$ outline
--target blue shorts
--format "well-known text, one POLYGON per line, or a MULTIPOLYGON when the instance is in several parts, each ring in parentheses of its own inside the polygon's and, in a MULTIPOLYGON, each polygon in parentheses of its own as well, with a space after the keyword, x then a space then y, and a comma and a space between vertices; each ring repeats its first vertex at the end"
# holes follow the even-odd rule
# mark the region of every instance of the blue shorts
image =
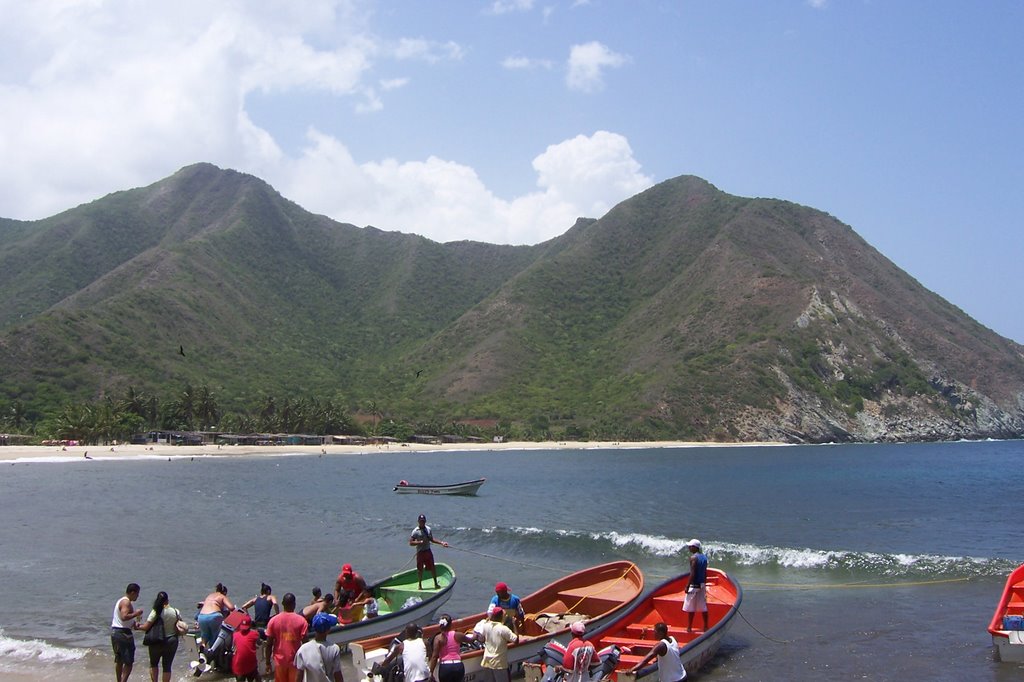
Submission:
POLYGON ((214 644, 218 637, 221 624, 224 619, 224 614, 219 613, 200 614, 198 617, 198 622, 202 639, 205 646, 210 647, 214 644))

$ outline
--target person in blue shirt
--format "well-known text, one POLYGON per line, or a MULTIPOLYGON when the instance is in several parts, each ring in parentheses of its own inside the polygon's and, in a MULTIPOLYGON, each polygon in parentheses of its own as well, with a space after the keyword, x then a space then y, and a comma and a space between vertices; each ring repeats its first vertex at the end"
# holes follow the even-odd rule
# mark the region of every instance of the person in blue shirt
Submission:
POLYGON ((704 631, 707 632, 709 620, 706 595, 707 557, 703 553, 700 541, 695 538, 686 543, 691 554, 689 559, 690 567, 689 578, 684 598, 683 609, 687 614, 688 622, 687 632, 692 632, 694 613, 698 611, 702 612, 703 616, 704 631))
POLYGON ((499 607, 503 609, 505 615, 504 622, 513 632, 518 633, 519 629, 523 624, 525 617, 525 612, 520 599, 517 595, 510 593, 507 583, 499 582, 495 585, 495 596, 491 598, 489 612, 495 607, 499 607))

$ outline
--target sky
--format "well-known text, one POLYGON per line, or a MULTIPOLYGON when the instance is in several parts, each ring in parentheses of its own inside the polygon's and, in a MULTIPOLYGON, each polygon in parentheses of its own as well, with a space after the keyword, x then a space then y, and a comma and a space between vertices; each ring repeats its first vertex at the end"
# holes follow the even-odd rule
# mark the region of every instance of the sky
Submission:
POLYGON ((1017 268, 1024 255, 1024 3, 1013 0, 706 0, 404 0, 177 0, 172 4, 133 0, 0 0, 0 216, 25 220, 43 218, 119 190, 151 184, 192 163, 208 162, 256 175, 308 210, 351 224, 419 234, 440 242, 467 239, 506 244, 534 244, 564 233, 580 216, 599 218, 613 206, 652 185, 682 175, 697 175, 732 195, 786 199, 822 210, 843 221, 914 278, 1002 335, 1024 343, 1024 296, 1017 268))

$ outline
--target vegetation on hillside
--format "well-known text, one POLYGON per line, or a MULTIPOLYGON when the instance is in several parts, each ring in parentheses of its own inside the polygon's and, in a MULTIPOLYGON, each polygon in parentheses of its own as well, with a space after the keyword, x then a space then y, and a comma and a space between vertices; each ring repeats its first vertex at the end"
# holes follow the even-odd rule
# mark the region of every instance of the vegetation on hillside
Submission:
POLYGON ((1023 349, 985 329, 902 272, 845 226, 824 213, 783 201, 733 197, 692 176, 664 182, 619 205, 599 220, 581 219, 565 235, 536 246, 502 246, 471 242, 439 244, 415 235, 353 227, 308 213, 255 178, 200 163, 149 187, 122 192, 36 223, 0 220, 0 429, 54 436, 74 428, 93 434, 125 433, 133 428, 216 429, 234 431, 356 432, 371 403, 374 427, 398 434, 452 432, 481 420, 500 425, 479 436, 570 439, 819 440, 883 437, 896 429, 957 437, 1024 435, 1018 397, 1024 390, 1023 349), (195 397, 216 395, 216 411, 193 411, 195 397), (132 394, 150 396, 147 411, 126 407, 132 394))

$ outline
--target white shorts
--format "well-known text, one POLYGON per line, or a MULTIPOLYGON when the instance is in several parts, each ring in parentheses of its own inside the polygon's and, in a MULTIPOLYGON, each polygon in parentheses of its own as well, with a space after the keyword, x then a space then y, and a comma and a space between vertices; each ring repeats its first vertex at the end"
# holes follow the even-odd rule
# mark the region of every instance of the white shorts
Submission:
POLYGON ((706 583, 695 589, 689 588, 685 595, 682 609, 686 612, 703 612, 707 611, 706 590, 706 583))

